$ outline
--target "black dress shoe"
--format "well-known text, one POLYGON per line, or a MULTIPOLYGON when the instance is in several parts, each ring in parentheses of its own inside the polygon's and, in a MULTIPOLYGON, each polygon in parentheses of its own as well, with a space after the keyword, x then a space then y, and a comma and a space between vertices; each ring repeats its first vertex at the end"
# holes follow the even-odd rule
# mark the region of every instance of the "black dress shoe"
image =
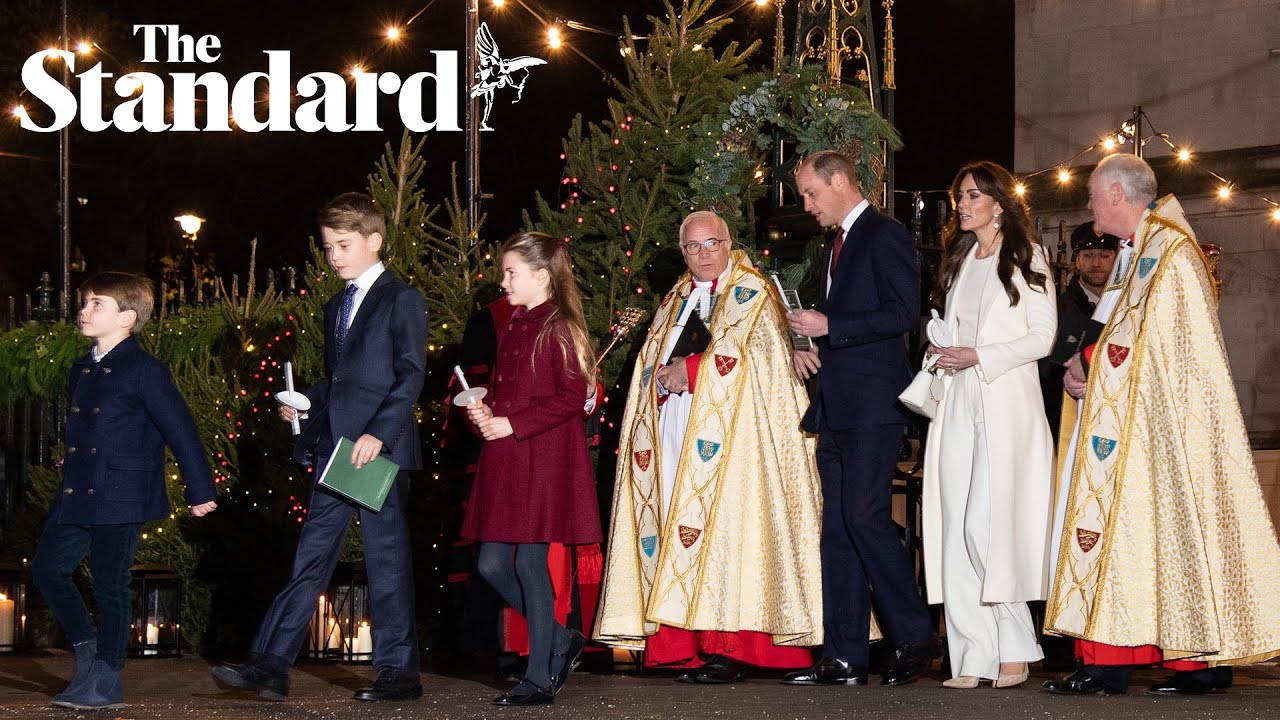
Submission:
POLYGON ((570 634, 569 644, 563 652, 553 653, 551 657, 551 665, 552 669, 550 691, 553 695, 562 688, 574 666, 586 646, 586 638, 582 633, 576 630, 569 630, 570 634))
POLYGON ((683 673, 676 678, 676 682, 704 684, 726 684, 745 680, 748 666, 731 658, 719 655, 708 656, 705 663, 698 668, 683 673))
POLYGON ((891 670, 881 676, 880 684, 884 686, 895 686, 908 684, 914 682, 924 670, 929 660, 928 650, 925 646, 905 644, 898 647, 895 651, 894 661, 891 670))
POLYGON ((372 687, 359 689, 354 694, 353 699, 363 701, 396 701, 420 698, 423 694, 419 674, 403 672, 387 667, 380 669, 372 687))
POLYGON ((839 658, 824 658, 809 669, 790 673, 785 676, 783 682, 787 684, 798 685, 842 685, 865 686, 868 681, 866 667, 853 665, 839 658))
POLYGON ((273 669, 255 658, 243 664, 220 663, 212 669, 213 676, 222 685, 239 689, 257 689, 261 698, 277 701, 286 699, 288 695, 288 672, 273 669))
POLYGON ((1173 676, 1150 687, 1147 694, 1158 695, 1195 695, 1225 692, 1232 685, 1232 673, 1230 668, 1210 668, 1205 670, 1176 672, 1173 676))
POLYGON ((1090 675, 1082 667, 1072 674, 1060 679, 1047 680, 1043 684, 1043 688, 1052 694, 1069 695, 1085 695, 1099 693, 1106 695, 1122 695, 1127 693, 1127 689, 1120 689, 1109 686, 1102 681, 1090 675))
POLYGON ((498 697, 493 701, 495 705, 504 706, 519 706, 549 704, 554 703, 554 694, 550 686, 541 688, 526 680, 522 680, 517 686, 507 693, 498 697))

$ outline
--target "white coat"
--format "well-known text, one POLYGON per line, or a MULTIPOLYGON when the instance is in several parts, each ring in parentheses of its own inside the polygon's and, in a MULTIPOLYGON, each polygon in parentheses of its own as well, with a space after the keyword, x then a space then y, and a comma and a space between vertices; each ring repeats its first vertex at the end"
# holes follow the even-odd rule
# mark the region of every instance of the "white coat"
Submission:
MULTIPOLYGON (((1009 298, 996 274, 998 262, 989 263, 989 279, 977 332, 978 372, 986 432, 985 441, 989 463, 990 533, 981 598, 984 603, 1007 603, 1045 599, 1047 592, 1047 561, 1052 508, 1053 446, 1040 389, 1037 361, 1051 352, 1057 329, 1056 300, 1052 273, 1042 247, 1035 244, 1031 268, 1046 276, 1046 291, 1030 288, 1016 267, 1011 278, 1021 297, 1016 307, 1010 307, 1009 298)), ((924 466, 922 526, 928 602, 934 604, 946 601, 942 581, 942 510, 939 485, 940 437, 947 429, 936 419, 928 428, 924 466)), ((957 282, 947 297, 944 319, 954 336, 958 330, 954 298, 957 282)), ((941 419, 953 388, 949 372, 937 415, 941 419)), ((961 270, 961 277, 974 258, 976 244, 961 270)), ((947 521, 963 522, 962 516, 947 521)))

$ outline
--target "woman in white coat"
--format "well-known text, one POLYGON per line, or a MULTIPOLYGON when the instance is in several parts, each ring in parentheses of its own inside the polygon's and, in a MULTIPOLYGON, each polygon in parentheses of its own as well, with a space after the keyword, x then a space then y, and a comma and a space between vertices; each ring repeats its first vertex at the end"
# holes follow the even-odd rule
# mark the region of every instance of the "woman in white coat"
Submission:
POLYGON ((924 483, 924 541, 928 602, 943 603, 952 676, 944 685, 951 688, 973 688, 986 679, 998 688, 1024 684, 1030 663, 1044 657, 1026 602, 1046 598, 1046 561, 1050 520, 1053 449, 1039 384, 1037 360, 1050 353, 1057 329, 1056 302, 1049 264, 1043 247, 1033 241, 1027 206, 1014 192, 1015 180, 1007 170, 991 162, 979 162, 962 167, 950 188, 956 212, 944 231, 939 295, 945 295, 945 313, 940 327, 933 327, 929 352, 943 371, 945 391, 927 435, 924 483))

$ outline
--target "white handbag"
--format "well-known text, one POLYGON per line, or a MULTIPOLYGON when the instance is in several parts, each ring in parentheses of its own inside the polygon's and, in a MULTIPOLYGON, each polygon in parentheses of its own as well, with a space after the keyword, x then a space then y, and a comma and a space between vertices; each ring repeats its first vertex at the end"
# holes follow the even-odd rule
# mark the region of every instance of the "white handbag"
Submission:
POLYGON ((909 386, 898 396, 899 401, 910 410, 929 419, 935 419, 942 396, 945 388, 941 375, 935 368, 939 355, 931 355, 926 358, 922 368, 917 374, 909 386))

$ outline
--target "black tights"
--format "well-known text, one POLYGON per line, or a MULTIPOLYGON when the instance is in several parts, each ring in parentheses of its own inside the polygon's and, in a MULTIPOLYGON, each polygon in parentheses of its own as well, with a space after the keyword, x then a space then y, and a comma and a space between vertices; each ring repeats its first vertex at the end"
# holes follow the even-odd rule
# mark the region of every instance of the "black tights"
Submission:
POLYGON ((508 604, 525 618, 528 624, 529 644, 528 668, 525 679, 541 688, 549 686, 551 673, 550 662, 554 644, 567 644, 568 633, 554 618, 554 598, 548 566, 549 545, 545 543, 512 543, 484 542, 480 547, 477 570, 508 604))

